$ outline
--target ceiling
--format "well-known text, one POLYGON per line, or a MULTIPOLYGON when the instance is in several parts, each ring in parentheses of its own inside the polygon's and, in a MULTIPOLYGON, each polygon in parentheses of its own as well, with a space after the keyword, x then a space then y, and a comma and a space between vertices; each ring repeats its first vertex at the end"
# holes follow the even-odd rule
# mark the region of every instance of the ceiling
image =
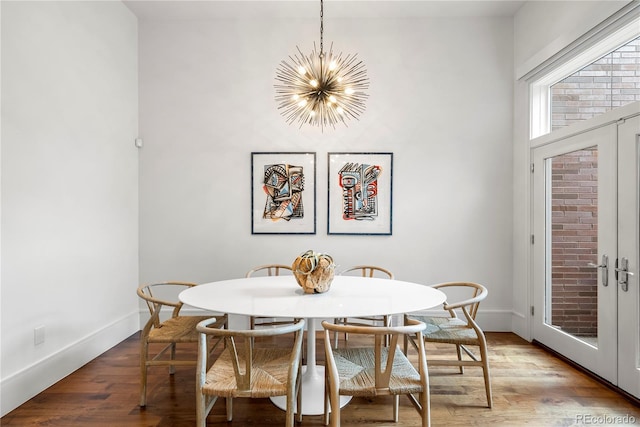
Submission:
MULTIPOLYGON (((317 17, 319 13, 319 0, 195 0, 124 0, 125 5, 141 20, 192 19, 229 19, 241 17, 246 18, 310 18, 317 17)), ((423 0, 324 0, 324 14, 333 18, 366 18, 447 17, 508 16, 512 16, 526 1, 444 0, 431 1, 423 0)))

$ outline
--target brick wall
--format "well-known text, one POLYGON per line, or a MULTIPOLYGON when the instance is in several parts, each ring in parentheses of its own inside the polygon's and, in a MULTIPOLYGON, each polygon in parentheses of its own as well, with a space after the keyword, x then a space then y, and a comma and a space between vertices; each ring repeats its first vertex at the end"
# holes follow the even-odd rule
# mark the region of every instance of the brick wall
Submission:
POLYGON ((589 119, 618 107, 623 106, 635 101, 640 101, 640 37, 639 37, 552 86, 551 87, 551 102, 552 130, 567 126, 573 123, 589 119))
POLYGON ((552 304, 551 323, 576 336, 597 336, 597 269, 585 267, 589 262, 597 263, 597 152, 594 148, 570 153, 554 158, 552 164, 552 304))

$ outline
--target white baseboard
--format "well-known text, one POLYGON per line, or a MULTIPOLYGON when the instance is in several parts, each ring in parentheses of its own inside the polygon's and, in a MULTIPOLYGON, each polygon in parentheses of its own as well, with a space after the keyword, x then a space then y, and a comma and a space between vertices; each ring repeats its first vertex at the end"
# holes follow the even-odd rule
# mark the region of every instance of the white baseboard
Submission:
POLYGON ((0 417, 5 415, 25 402, 78 369, 98 356, 119 343, 139 330, 139 313, 136 311, 77 341, 24 369, 3 379, 0 383, 0 417))
POLYGON ((512 315, 511 331, 526 340, 531 342, 531 337, 529 320, 530 318, 521 313, 513 312, 512 315))
POLYGON ((511 310, 484 310, 480 309, 478 312, 477 319, 479 326, 486 332, 512 332, 512 316, 513 314, 511 310))

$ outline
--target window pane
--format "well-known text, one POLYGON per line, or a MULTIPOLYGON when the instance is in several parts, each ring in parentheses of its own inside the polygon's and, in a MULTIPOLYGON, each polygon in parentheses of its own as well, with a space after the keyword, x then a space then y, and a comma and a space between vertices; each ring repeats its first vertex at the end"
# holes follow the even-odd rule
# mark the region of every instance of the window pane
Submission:
POLYGON ((551 210, 551 283, 547 283, 547 292, 550 292, 551 310, 547 312, 545 322, 596 346, 597 326, 597 281, 598 269, 588 267, 588 263, 597 263, 597 183, 598 160, 596 147, 564 154, 551 159, 552 172, 551 181, 551 202, 549 206, 551 210))
POLYGON ((640 101, 640 36, 596 61, 550 87, 551 97, 551 129, 555 130, 580 121, 586 120, 614 109, 636 101, 640 101))

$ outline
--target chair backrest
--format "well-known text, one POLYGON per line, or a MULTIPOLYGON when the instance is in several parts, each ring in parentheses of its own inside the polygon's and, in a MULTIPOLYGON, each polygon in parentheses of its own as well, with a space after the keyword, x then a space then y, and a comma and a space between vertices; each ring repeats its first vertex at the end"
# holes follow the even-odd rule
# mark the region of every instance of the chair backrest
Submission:
POLYGON ((159 315, 163 305, 173 307, 172 317, 178 316, 179 312, 183 305, 183 303, 179 301, 178 296, 179 292, 190 287, 197 286, 197 283, 185 282, 172 281, 140 285, 137 290, 137 295, 144 300, 150 312, 151 319, 156 327, 159 325, 159 315))
POLYGON ((470 282, 447 282, 434 285, 431 287, 443 290, 447 295, 447 299, 443 305, 443 309, 449 311, 452 317, 456 317, 455 309, 461 309, 467 318, 471 323, 475 323, 475 320, 480 302, 484 300, 488 294, 488 290, 481 284, 470 282), (454 294, 459 297, 455 301, 451 302, 450 295, 454 294), (460 297, 461 294, 465 296, 460 297))
POLYGON ((407 319, 407 324, 403 326, 382 327, 372 326, 361 326, 338 324, 323 321, 325 349, 328 360, 326 364, 327 368, 332 370, 331 375, 337 378, 338 373, 333 355, 332 341, 329 336, 333 332, 360 335, 374 336, 374 346, 375 382, 376 388, 388 388, 396 353, 400 351, 397 345, 401 336, 403 340, 405 336, 415 344, 418 354, 419 372, 426 373, 427 369, 422 332, 426 326, 423 322, 413 319, 407 319), (385 336, 390 336, 389 346, 385 346, 385 336))
POLYGON ((249 278, 261 273, 270 276, 278 276, 285 273, 292 274, 292 267, 287 265, 279 264, 266 264, 255 267, 247 272, 245 277, 249 278))
POLYGON ((387 269, 381 267, 369 265, 358 265, 347 268, 340 273, 340 275, 346 275, 349 273, 359 272, 362 277, 382 277, 391 279, 395 279, 393 273, 387 269))
POLYGON ((287 334, 296 333, 289 361, 289 376, 298 369, 301 358, 303 333, 305 319, 300 319, 296 323, 284 326, 270 328, 246 330, 236 330, 209 328, 208 325, 215 323, 216 318, 201 321, 196 328, 199 333, 198 371, 199 381, 203 382, 208 363, 207 356, 207 337, 222 338, 225 346, 224 350, 229 352, 234 369, 237 387, 241 392, 250 390, 253 373, 254 351, 255 342, 254 337, 269 337, 287 334), (237 344, 241 344, 241 350, 237 344))

